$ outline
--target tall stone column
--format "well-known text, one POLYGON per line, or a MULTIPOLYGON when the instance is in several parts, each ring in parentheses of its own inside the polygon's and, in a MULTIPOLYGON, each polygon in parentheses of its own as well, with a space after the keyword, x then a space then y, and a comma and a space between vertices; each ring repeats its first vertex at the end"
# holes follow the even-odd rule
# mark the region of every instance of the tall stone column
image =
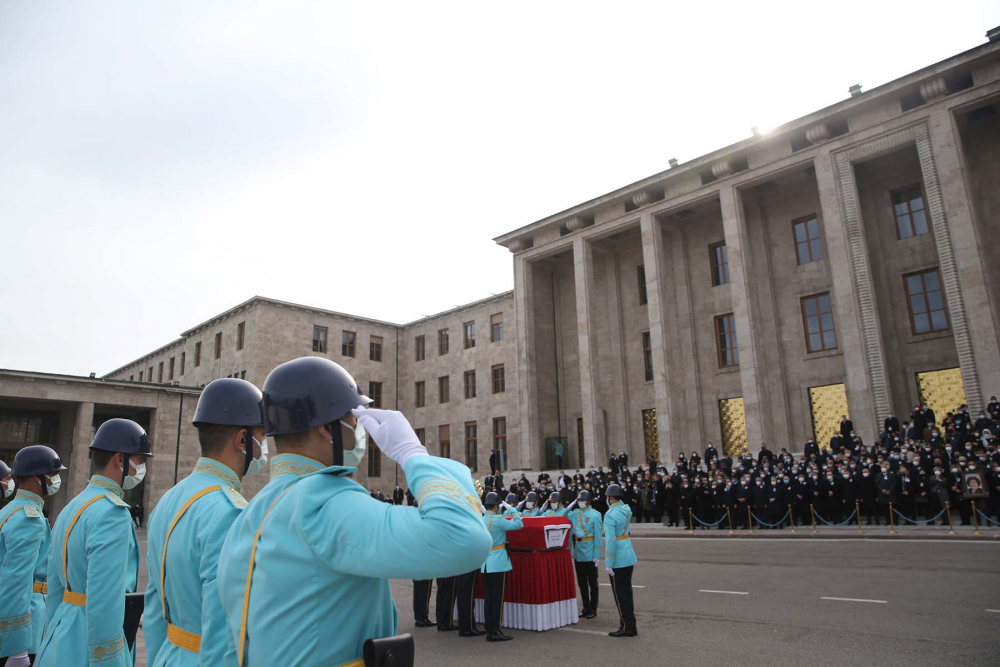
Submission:
POLYGON ((671 434, 673 420, 671 402, 666 339, 664 286, 669 283, 669 270, 664 252, 663 229, 650 212, 642 214, 640 222, 647 296, 647 309, 654 376, 654 397, 657 420, 658 451, 657 461, 668 463, 674 461, 675 454, 671 434))
POLYGON ((990 296, 976 232, 974 208, 970 200, 964 160, 961 152, 957 127, 949 109, 939 109, 930 116, 926 131, 917 130, 917 146, 939 258, 940 271, 948 300, 949 312, 969 408, 974 413, 986 407, 982 389, 990 390, 1000 386, 1000 343, 996 326, 995 310, 1000 307, 990 296))
POLYGON ((764 403, 766 396, 763 386, 763 376, 758 366, 760 344, 754 321, 754 308, 749 281, 752 272, 750 266, 751 261, 746 224, 738 192, 734 185, 723 186, 720 192, 720 200, 729 268, 733 313, 736 326, 741 384, 743 395, 748 440, 751 450, 767 441, 766 416, 768 412, 764 403))
MULTIPOLYGON (((848 232, 838 196, 838 184, 832 156, 827 154, 819 157, 814 164, 823 226, 833 283, 833 300, 836 313, 836 329, 839 347, 843 352, 849 413, 857 433, 866 442, 870 442, 879 433, 878 418, 871 381, 873 371, 866 356, 862 327, 861 308, 870 309, 868 315, 877 321, 878 315, 870 300, 860 301, 849 249, 848 232)), ((862 253, 855 259, 862 265, 859 270, 866 275, 870 275, 868 254, 862 253)))
POLYGON ((540 440, 537 401, 536 361, 534 314, 534 293, 533 268, 529 262, 522 257, 515 257, 514 262, 515 294, 515 328, 516 334, 518 393, 519 466, 539 471, 542 467, 542 450, 543 444, 540 440))
POLYGON ((598 400, 597 373, 597 352, 595 342, 596 335, 593 320, 597 310, 593 307, 597 291, 594 278, 594 249, 590 243, 578 237, 573 243, 574 272, 579 350, 580 376, 580 387, 584 433, 584 448, 587 466, 596 465, 606 457, 607 453, 606 449, 604 415, 598 400))
POLYGON ((72 445, 69 466, 69 487, 66 494, 71 498, 78 494, 86 485, 89 479, 89 447, 91 443, 93 434, 94 402, 78 403, 72 441, 72 445))

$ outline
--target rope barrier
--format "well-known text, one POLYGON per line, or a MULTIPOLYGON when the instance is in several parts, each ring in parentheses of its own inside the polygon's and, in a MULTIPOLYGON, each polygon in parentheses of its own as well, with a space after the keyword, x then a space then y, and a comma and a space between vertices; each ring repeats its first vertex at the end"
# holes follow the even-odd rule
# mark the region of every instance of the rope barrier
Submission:
POLYGON ((750 514, 753 518, 755 520, 761 525, 768 528, 774 528, 782 526, 784 524, 785 520, 789 518, 789 513, 787 512, 778 522, 773 524, 763 521, 755 515, 750 514))
POLYGON ((706 527, 715 527, 721 524, 726 518, 725 516, 721 518, 717 521, 713 523, 707 523, 703 521, 695 515, 691 514, 692 518, 700 524, 706 527))
POLYGON ((977 512, 982 518, 988 522, 998 526, 1000 526, 1000 522, 994 520, 990 518, 984 513, 980 510, 977 510, 977 512))
POLYGON ((897 510, 893 509, 894 513, 900 518, 907 522, 912 523, 918 525, 924 525, 931 524, 939 518, 944 515, 946 510, 942 509, 936 516, 930 519, 924 520, 918 520, 907 517, 897 510))
POLYGON ((842 527, 847 525, 853 520, 856 510, 853 510, 851 514, 845 521, 838 523, 833 523, 826 520, 817 512, 815 512, 815 516, 824 524, 831 527, 842 527))

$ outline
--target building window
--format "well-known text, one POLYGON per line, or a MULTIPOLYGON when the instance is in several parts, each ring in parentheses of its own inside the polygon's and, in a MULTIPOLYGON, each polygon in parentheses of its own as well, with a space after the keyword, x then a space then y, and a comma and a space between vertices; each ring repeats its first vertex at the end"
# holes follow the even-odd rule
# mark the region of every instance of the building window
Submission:
POLYGON ((134 381, 134 375, 130 375, 129 380, 130 381, 134 381))
POLYGON ((312 351, 326 354, 327 350, 328 328, 314 325, 313 330, 312 351))
POLYGON ((714 244, 709 246, 711 270, 712 274, 712 285, 717 286, 730 283, 728 264, 728 257, 726 244, 723 242, 714 244))
POLYGON ((450 399, 450 389, 449 376, 443 376, 438 378, 439 388, 439 403, 447 403, 450 399))
POLYGON ((425 381, 420 381, 415 383, 415 404, 417 408, 425 407, 425 381))
POLYGON ((369 381, 369 386, 368 397, 372 399, 371 408, 382 408, 382 382, 369 381))
POLYGON ((472 371, 468 371, 464 373, 464 395, 466 399, 476 398, 476 375, 474 370, 472 371))
POLYGON ((498 342, 504 339, 504 324, 502 312, 497 314, 491 315, 491 342, 498 342))
POLYGON ((183 376, 185 374, 186 356, 186 352, 182 352, 180 360, 180 376, 183 376))
POLYGON ((221 358, 222 338, 222 333, 220 332, 215 335, 215 339, 214 358, 217 360, 221 358))
POLYGON ((240 379, 245 379, 246 375, 246 370, 244 370, 240 372, 240 379))
POLYGON ((144 373, 141 369, 139 372, 139 381, 142 382, 143 380, 144 373))
POLYGON ((351 358, 355 357, 355 349, 356 333, 349 331, 342 331, 342 356, 351 357, 351 358))
POLYGON ((195 356, 194 363, 195 367, 199 367, 201 362, 201 350, 202 342, 196 342, 195 347, 195 356))
POLYGON ((904 282, 906 290, 912 333, 921 334, 946 330, 950 327, 938 270, 937 268, 904 276, 904 282))
POLYGON ((370 442, 367 452, 367 473, 369 478, 377 478, 381 477, 382 466, 381 465, 381 453, 379 447, 374 442, 370 442))
POLYGON ((475 347, 476 341, 476 336, 475 323, 474 321, 468 322, 463 325, 464 339, 464 345, 465 349, 475 347))
POLYGON ((716 336, 719 368, 737 366, 739 363, 739 358, 734 315, 731 313, 715 317, 715 330, 716 336))
POLYGON ((421 445, 426 446, 425 437, 425 428, 418 428, 414 430, 415 434, 417 437, 421 445))
POLYGON ((443 356, 449 353, 449 330, 446 328, 438 331, 439 349, 439 355, 443 356))
POLYGON ((928 233, 929 229, 920 183, 899 190, 893 191, 891 195, 893 210, 896 222, 898 238, 903 239, 914 236, 928 233))
POLYGON ((440 457, 447 459, 451 458, 450 445, 450 425, 439 425, 439 432, 440 457))
POLYGON ((502 364, 492 366, 492 376, 493 394, 505 392, 505 366, 502 364))
POLYGON ((644 270, 644 265, 638 265, 637 270, 639 301, 640 305, 647 305, 648 300, 645 269, 644 270))
POLYGON ((493 431, 494 449, 506 453, 506 440, 507 434, 506 417, 498 417, 493 419, 493 431))
POLYGON ((793 231, 796 247, 798 264, 802 265, 823 259, 823 253, 817 216, 810 216, 793 222, 793 231))
POLYGON ((175 357, 171 357, 169 360, 168 376, 168 380, 171 381, 174 379, 175 357))
POLYGON ((477 425, 474 421, 465 423, 466 457, 466 464, 470 469, 474 473, 478 471, 477 441, 477 425))
POLYGON ((370 360, 381 362, 382 360, 382 346, 383 340, 381 336, 374 336, 370 336, 370 360))
POLYGON ((158 369, 158 382, 162 384, 163 380, 164 362, 159 362, 158 369))
POLYGON ((415 338, 415 361, 423 361, 425 358, 425 336, 419 336, 415 338))
POLYGON ((147 377, 149 382, 153 382, 153 368, 151 365, 148 369, 147 377))
POLYGON ((808 352, 817 352, 825 350, 835 349, 837 345, 832 312, 832 306, 829 293, 816 295, 802 298, 801 303, 808 352))
POLYGON ((237 325, 237 343, 236 347, 238 351, 244 349, 245 322, 242 322, 237 325))
POLYGON ((651 338, 649 330, 642 333, 643 357, 644 362, 645 382, 653 381, 654 378, 652 357, 651 338))

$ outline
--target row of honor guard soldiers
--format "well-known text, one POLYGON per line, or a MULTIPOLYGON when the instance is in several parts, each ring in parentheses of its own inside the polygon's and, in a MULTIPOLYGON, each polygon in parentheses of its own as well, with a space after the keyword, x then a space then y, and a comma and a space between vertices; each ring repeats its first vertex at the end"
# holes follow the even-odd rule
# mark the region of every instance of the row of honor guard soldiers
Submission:
MULTIPOLYGON (((408 635, 396 636, 398 621, 390 590, 389 578, 425 580, 478 570, 491 554, 491 540, 469 469, 460 463, 430 456, 401 413, 367 408, 371 402, 344 368, 322 357, 305 357, 277 366, 266 379, 262 393, 243 379, 220 379, 209 384, 202 393, 194 419, 202 454, 193 472, 164 495, 151 516, 148 534, 144 627, 148 665, 270 666, 280 664, 338 666, 413 665, 413 641, 408 635), (403 469, 418 506, 406 507, 377 502, 350 477, 365 454, 369 436, 403 469), (242 479, 263 469, 272 444, 279 452, 271 459, 270 482, 248 503, 240 494, 242 479)), ((5 507, 0 534, 0 655, 17 667, 32 663, 46 667, 131 667, 134 663, 135 604, 138 573, 138 543, 123 492, 141 482, 151 449, 143 428, 129 420, 113 419, 100 426, 90 447, 94 473, 87 487, 59 514, 51 538, 41 512, 42 497, 58 490, 58 471, 64 469, 52 449, 47 471, 23 476, 17 461, 34 447, 19 451, 13 474, 25 496, 5 507), (31 565, 19 565, 29 576, 15 577, 10 551, 31 565), (31 540, 30 558, 19 542, 31 540)))

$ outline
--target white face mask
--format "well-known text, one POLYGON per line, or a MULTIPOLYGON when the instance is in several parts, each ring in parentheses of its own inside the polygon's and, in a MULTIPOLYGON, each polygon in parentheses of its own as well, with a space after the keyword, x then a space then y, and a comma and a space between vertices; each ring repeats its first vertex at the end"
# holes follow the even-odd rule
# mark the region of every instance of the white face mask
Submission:
POLYGON ((14 494, 15 490, 15 484, 12 478, 2 483, 3 491, 3 497, 5 498, 9 497, 14 494))
POLYGON ((535 503, 533 502, 526 502, 526 506, 528 510, 534 509, 535 505, 535 503))
POLYGON ((130 469, 135 469, 135 474, 125 476, 123 484, 123 490, 130 490, 138 486, 143 480, 145 475, 146 469, 145 463, 141 463, 137 465, 129 458, 129 463, 130 469))
POLYGON ((61 486, 61 475, 55 475, 54 479, 46 475, 46 485, 45 489, 47 495, 51 496, 57 493, 61 486))
POLYGON ((585 509, 589 507, 589 502, 587 501, 579 501, 578 505, 581 509, 585 509))
POLYGON ((343 465, 347 467, 358 467, 366 451, 367 445, 367 433, 360 421, 357 421, 357 426, 353 427, 342 419, 340 423, 353 431, 355 435, 355 441, 353 449, 348 450, 347 447, 350 443, 344 442, 343 461, 343 465))
POLYGON ((265 437, 262 441, 258 441, 251 435, 252 442, 259 447, 261 454, 259 458, 252 458, 252 459, 243 477, 253 476, 262 470, 268 462, 268 449, 267 440, 265 437))

